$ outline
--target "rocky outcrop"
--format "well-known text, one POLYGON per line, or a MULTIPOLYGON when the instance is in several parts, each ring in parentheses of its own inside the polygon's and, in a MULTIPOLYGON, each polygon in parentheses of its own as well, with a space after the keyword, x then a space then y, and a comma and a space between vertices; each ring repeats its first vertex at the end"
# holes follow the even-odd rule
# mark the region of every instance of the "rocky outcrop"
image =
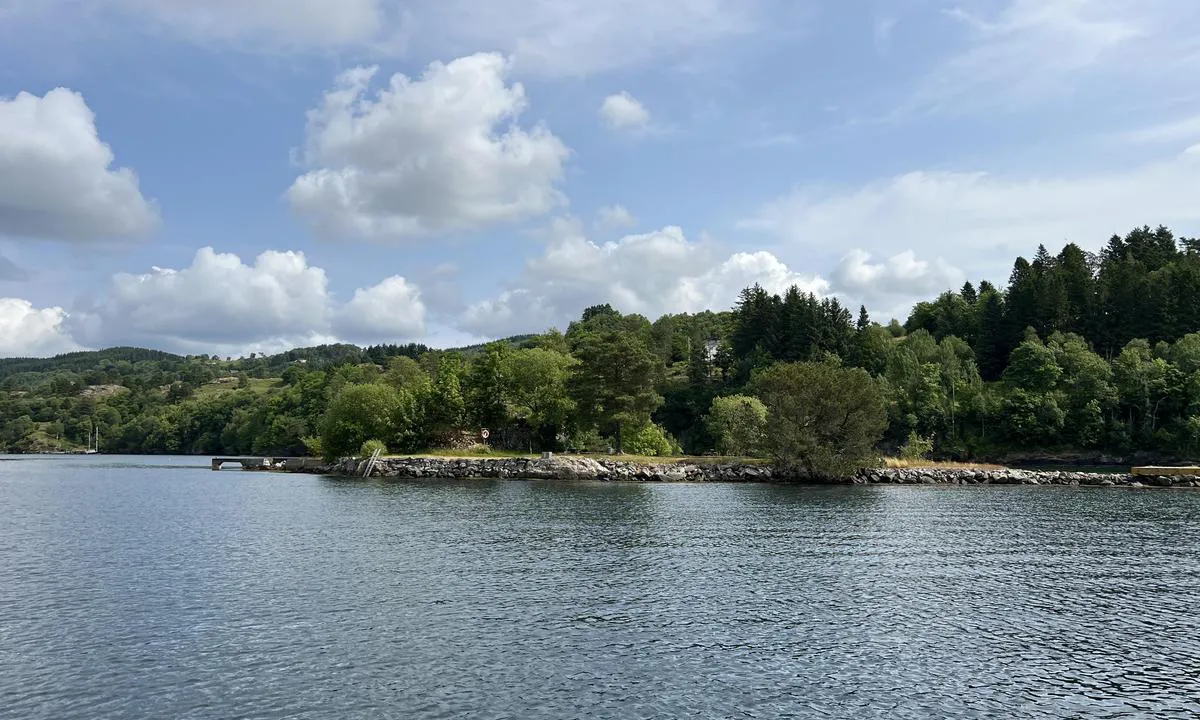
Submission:
MULTIPOLYGON (((387 458, 377 461, 370 472, 372 477, 447 479, 485 478, 541 480, 578 480, 612 482, 879 484, 918 485, 1050 485, 1124 487, 1200 487, 1200 476, 1170 476, 1154 477, 1119 474, 1110 475, 1065 471, 1033 471, 1014 469, 991 470, 924 468, 894 469, 890 468, 866 469, 849 478, 829 480, 782 472, 767 465, 741 464, 661 463, 632 463, 605 459, 556 457, 537 459, 513 458, 387 458)), ((283 470, 362 477, 368 460, 353 458, 332 464, 307 463, 283 470)))

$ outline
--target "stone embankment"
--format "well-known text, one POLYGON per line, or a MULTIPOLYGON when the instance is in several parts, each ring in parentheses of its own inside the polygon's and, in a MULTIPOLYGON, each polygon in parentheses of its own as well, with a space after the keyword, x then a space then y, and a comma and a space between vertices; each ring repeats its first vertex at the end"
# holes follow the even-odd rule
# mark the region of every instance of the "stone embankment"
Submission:
MULTIPOLYGON (((851 478, 834 480, 815 478, 779 471, 765 464, 635 463, 603 459, 556 457, 537 459, 515 458, 418 458, 385 458, 377 461, 371 471, 371 477, 449 479, 484 478, 686 483, 793 483, 935 485, 1041 485, 1151 487, 1200 487, 1200 476, 1136 476, 1129 474, 1100 474, 1065 471, 1049 471, 924 468, 884 468, 863 470, 851 478)), ((353 458, 330 464, 308 461, 284 466, 282 470, 348 476, 362 476, 368 460, 353 458)))

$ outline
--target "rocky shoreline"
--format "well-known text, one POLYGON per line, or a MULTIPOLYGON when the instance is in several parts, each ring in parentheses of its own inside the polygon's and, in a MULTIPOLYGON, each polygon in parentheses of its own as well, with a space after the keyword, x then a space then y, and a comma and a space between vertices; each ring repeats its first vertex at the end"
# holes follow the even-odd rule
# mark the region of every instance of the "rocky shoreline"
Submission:
MULTIPOLYGON (((833 479, 810 477, 776 470, 769 465, 678 463, 636 463, 603 459, 555 457, 537 459, 515 458, 458 458, 412 457, 379 459, 371 468, 370 477, 409 479, 464 479, 473 478, 618 482, 698 483, 798 483, 821 484, 964 485, 1049 485, 1117 487, 1200 487, 1200 476, 1137 476, 1130 474, 1101 474, 1066 471, 1036 471, 1013 469, 876 468, 861 471, 851 478, 833 479)), ((332 464, 308 460, 284 463, 282 471, 362 477, 368 465, 367 459, 349 458, 332 464)))

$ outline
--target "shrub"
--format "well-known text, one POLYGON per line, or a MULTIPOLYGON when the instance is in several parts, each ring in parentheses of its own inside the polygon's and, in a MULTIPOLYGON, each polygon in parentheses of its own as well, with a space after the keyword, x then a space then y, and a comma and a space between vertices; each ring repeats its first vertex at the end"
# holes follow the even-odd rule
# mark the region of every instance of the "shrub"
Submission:
POLYGON ((370 457, 378 450, 381 455, 386 454, 388 450, 385 443, 377 439, 373 439, 364 442, 361 447, 359 453, 361 457, 370 457))
POLYGON ((303 443, 309 456, 314 457, 324 457, 322 442, 321 438, 317 436, 311 436, 302 438, 303 443))
POLYGON ((916 431, 911 431, 905 443, 900 447, 900 454, 901 458, 912 461, 915 460, 925 459, 929 453, 933 451, 933 442, 931 438, 925 438, 917 434, 916 431))
POLYGON ((676 455, 680 452, 678 445, 661 427, 653 423, 647 423, 639 427, 623 429, 623 451, 628 454, 637 455, 665 457, 676 455))
POLYGON ((755 456, 762 452, 767 422, 767 408, 757 397, 735 395, 715 398, 711 405, 708 420, 710 430, 716 439, 718 451, 725 455, 755 456))

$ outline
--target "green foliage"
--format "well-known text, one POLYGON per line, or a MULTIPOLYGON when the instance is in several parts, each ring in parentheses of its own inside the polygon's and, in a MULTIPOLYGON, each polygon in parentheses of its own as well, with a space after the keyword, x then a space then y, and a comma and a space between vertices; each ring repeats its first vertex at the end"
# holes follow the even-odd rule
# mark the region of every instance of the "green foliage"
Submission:
POLYGON ((624 448, 622 452, 635 455, 657 457, 667 457, 680 454, 680 448, 661 427, 653 423, 646 423, 642 425, 625 429, 623 433, 624 448))
POLYGON ((437 367, 436 376, 427 399, 425 418, 430 430, 435 436, 454 430, 462 428, 465 422, 466 405, 461 388, 462 363, 458 356, 450 354, 440 356, 437 367))
POLYGON ((932 452, 934 445, 932 438, 925 438, 912 431, 909 435, 907 441, 900 447, 900 458, 907 460, 918 460, 925 459, 932 452))
POLYGON ((399 435, 402 428, 398 424, 403 421, 401 393, 388 385, 380 384, 356 384, 343 387, 330 404, 321 425, 321 446, 327 458, 335 458, 354 454, 369 440, 380 438, 393 438, 399 435))
POLYGON ((758 456, 763 452, 768 412, 762 401, 755 397, 742 395, 735 395, 714 398, 708 414, 708 423, 712 434, 716 441, 716 448, 722 455, 752 457, 758 456))
MULTIPOLYGON (((623 453, 623 427, 642 427, 650 421, 651 413, 661 405, 662 398, 655 389, 663 373, 663 364, 634 333, 620 330, 609 330, 600 332, 582 331, 575 338, 574 355, 579 362, 571 374, 567 386, 576 406, 580 421, 586 426, 614 430, 616 450, 623 453)), ((613 322, 609 314, 593 315, 593 321, 600 319, 613 322)))
POLYGON ((531 429, 540 448, 554 448, 558 437, 565 432, 575 410, 575 404, 568 392, 567 385, 577 361, 569 355, 553 350, 538 348, 517 350, 504 358, 502 370, 506 378, 509 395, 507 402, 513 417, 531 429))
POLYGON ((359 456, 364 457, 371 457, 377 451, 382 455, 386 455, 388 451, 386 444, 382 441, 376 439, 372 439, 363 443, 359 450, 359 456))
POLYGON ((794 363, 774 366, 754 379, 754 389, 769 411, 765 444, 771 457, 780 466, 799 469, 814 477, 845 477, 878 459, 874 449, 887 425, 887 414, 878 385, 864 370, 837 367, 824 363, 794 363))
POLYGON ((875 324, 864 306, 854 315, 833 299, 816 297, 792 287, 776 295, 759 287, 746 288, 730 311, 664 315, 654 321, 604 304, 589 308, 566 328, 453 351, 433 351, 421 345, 329 345, 237 359, 120 348, 41 359, 0 359, 0 452, 83 450, 99 435, 103 452, 297 455, 358 453, 367 440, 378 440, 399 453, 424 449, 487 426, 496 451, 575 448, 662 451, 676 437, 689 453, 768 453, 803 467, 849 466, 869 455, 857 438, 824 437, 829 428, 802 428, 795 418, 811 412, 840 432, 839 394, 794 388, 805 404, 765 391, 782 383, 792 362, 819 362, 820 383, 841 387, 829 373, 857 367, 872 378, 870 394, 887 415, 886 439, 896 447, 917 436, 941 455, 995 454, 1008 450, 1094 449, 1114 453, 1153 451, 1193 460, 1200 449, 1200 241, 1176 238, 1168 229, 1144 227, 1111 238, 1097 255, 1070 243, 1055 256, 1040 246, 1030 259, 1017 258, 1006 286, 970 282, 916 305, 905 323, 875 324), (793 434, 761 439, 762 411, 750 402, 756 392, 767 412, 766 427, 783 427, 793 434), (849 442, 851 453, 822 450, 849 442))

